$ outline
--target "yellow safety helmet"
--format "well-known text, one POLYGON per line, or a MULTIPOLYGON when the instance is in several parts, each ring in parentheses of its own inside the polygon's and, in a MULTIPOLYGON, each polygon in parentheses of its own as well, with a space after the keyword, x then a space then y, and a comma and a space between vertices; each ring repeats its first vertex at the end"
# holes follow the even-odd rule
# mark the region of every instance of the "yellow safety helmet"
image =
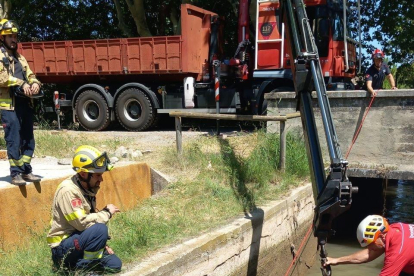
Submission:
POLYGON ((3 19, 1 20, 0 21, 0 35, 6 35, 17 34, 19 29, 18 25, 13 21, 7 19, 3 19))
POLYGON ((106 152, 102 153, 97 149, 91 146, 85 145, 81 145, 83 146, 78 147, 73 158, 72 163, 73 168, 77 173, 81 172, 94 173, 101 173, 112 170, 113 168, 107 155, 106 152))
POLYGON ((357 238, 361 246, 365 247, 377 240, 380 234, 388 232, 389 228, 389 225, 387 221, 384 217, 377 215, 368 215, 365 219, 361 221, 357 229, 357 238))

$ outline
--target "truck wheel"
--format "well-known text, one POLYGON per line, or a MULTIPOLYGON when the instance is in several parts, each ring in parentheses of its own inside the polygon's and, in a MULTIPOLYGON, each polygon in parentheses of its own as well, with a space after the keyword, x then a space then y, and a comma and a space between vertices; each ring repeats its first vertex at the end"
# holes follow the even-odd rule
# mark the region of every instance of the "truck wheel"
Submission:
POLYGON ((142 91, 135 88, 131 88, 126 90, 120 95, 116 101, 116 115, 119 121, 125 129, 133 131, 140 131, 148 129, 152 125, 156 115, 156 112, 154 107, 148 96, 142 91))
POLYGON ((109 125, 110 121, 110 115, 108 103, 106 101, 98 92, 91 90, 86 91, 82 92, 76 101, 75 108, 77 118, 80 124, 84 129, 88 130, 97 131, 105 129, 109 125))

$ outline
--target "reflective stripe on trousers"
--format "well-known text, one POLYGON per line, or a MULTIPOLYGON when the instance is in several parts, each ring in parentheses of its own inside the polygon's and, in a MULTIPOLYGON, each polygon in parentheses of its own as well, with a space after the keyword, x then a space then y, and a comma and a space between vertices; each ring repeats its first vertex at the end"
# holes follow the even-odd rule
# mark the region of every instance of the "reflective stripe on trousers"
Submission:
POLYGON ((30 164, 35 148, 35 143, 33 131, 33 120, 34 114, 29 100, 25 99, 16 98, 15 105, 15 110, 1 110, 1 118, 4 129, 4 137, 6 142, 8 158, 10 165, 10 172, 12 177, 19 173, 27 174, 33 172, 30 164))
POLYGON ((77 231, 62 241, 58 247, 52 248, 52 258, 55 266, 59 267, 63 266, 72 269, 86 271, 107 271, 116 272, 120 270, 122 266, 121 260, 114 254, 110 255, 105 252, 105 248, 108 237, 108 227, 104 224, 97 223, 81 232, 77 231))

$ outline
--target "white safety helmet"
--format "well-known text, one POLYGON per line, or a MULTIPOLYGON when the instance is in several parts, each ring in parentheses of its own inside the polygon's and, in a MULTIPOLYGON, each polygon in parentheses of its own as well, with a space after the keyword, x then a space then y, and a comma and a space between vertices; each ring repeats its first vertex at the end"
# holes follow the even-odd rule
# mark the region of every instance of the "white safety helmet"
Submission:
POLYGON ((376 241, 381 233, 386 233, 389 229, 389 225, 387 221, 384 217, 377 215, 368 215, 365 219, 361 221, 357 229, 357 237, 359 244, 360 242, 361 247, 365 247, 372 243, 376 241))

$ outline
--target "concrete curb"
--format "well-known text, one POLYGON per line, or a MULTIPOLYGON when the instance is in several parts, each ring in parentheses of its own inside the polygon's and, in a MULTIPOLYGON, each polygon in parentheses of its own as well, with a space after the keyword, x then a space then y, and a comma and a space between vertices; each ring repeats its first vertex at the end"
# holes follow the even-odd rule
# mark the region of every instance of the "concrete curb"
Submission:
MULTIPOLYGON (((227 226, 187 241, 181 244, 160 251, 154 255, 142 261, 138 265, 121 275, 128 276, 147 276, 164 275, 168 276, 211 275, 223 276, 234 275, 254 259, 260 264, 259 256, 285 242, 291 242, 294 236, 303 231, 299 228, 307 230, 312 217, 314 204, 311 185, 306 185, 293 190, 288 198, 272 202, 239 219, 227 226)), ((282 271, 286 271, 291 261, 285 261, 277 264, 282 271)), ((289 252, 278 252, 283 254, 286 260, 293 260, 289 252)), ((263 265, 258 265, 256 269, 260 269, 263 265)))
POLYGON ((154 195, 160 192, 161 191, 171 183, 176 181, 176 180, 171 178, 171 177, 166 175, 159 171, 155 169, 151 168, 151 175, 152 191, 152 195, 154 195))

